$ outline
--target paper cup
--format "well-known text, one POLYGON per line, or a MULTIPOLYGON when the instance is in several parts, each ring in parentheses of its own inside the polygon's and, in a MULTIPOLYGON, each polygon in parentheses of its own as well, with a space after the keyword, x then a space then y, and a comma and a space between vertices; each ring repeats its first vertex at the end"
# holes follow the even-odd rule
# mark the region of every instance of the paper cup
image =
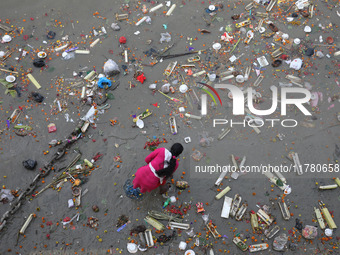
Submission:
POLYGON ((295 38, 294 40, 294 44, 299 45, 301 41, 299 38, 295 38))
POLYGON ((236 81, 239 83, 243 83, 244 81, 244 76, 242 75, 237 75, 236 77, 236 81))
POLYGON ((182 84, 179 88, 180 92, 182 93, 186 93, 188 89, 188 86, 184 84, 182 84))
POLYGON ((209 5, 209 7, 208 7, 210 11, 215 11, 216 7, 213 5, 209 5))
POLYGON ((130 253, 137 253, 138 249, 137 245, 134 243, 128 243, 127 245, 127 249, 129 252, 130 253))

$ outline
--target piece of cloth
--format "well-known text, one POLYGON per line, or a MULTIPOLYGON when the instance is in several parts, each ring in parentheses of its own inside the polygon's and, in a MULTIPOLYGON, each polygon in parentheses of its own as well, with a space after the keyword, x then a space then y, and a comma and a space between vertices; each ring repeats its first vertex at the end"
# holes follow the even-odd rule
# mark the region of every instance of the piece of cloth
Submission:
MULTIPOLYGON (((169 162, 172 156, 169 150, 165 148, 158 148, 147 156, 145 159, 146 165, 142 167, 137 170, 135 179, 133 181, 133 188, 140 188, 141 193, 150 192, 155 189, 161 185, 165 185, 166 181, 163 177, 163 181, 156 175, 158 170, 160 170, 168 166, 168 162, 169 162), (155 171, 155 175, 150 167, 150 163, 155 171)), ((176 161, 175 172, 178 167, 178 161, 176 161)))
POLYGON ((135 78, 143 84, 146 79, 146 76, 145 78, 144 73, 143 73, 135 78))

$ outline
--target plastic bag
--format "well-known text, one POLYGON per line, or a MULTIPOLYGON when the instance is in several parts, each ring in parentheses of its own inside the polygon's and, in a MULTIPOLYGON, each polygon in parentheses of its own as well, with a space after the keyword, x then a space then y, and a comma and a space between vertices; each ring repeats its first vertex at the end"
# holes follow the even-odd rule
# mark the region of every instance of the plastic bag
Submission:
POLYGON ((37 161, 30 159, 23 161, 23 165, 26 169, 31 170, 32 170, 36 167, 37 163, 37 161))
POLYGON ((120 29, 120 25, 119 27, 118 23, 113 23, 112 22, 111 27, 114 31, 119 31, 120 29))
POLYGON ((33 61, 33 65, 36 67, 40 68, 45 66, 45 64, 44 60, 40 59, 34 59, 33 61))
POLYGON ((204 222, 204 224, 207 224, 209 220, 209 214, 206 214, 202 215, 202 218, 204 222))
POLYGON ((81 120, 88 121, 91 123, 94 123, 94 119, 96 111, 95 107, 93 106, 92 106, 84 117, 81 118, 81 120))
POLYGON ((313 56, 314 54, 314 48, 309 48, 305 51, 305 55, 308 56, 313 56))
POLYGON ((284 233, 282 233, 282 234, 276 237, 275 238, 273 242, 273 250, 280 251, 285 251, 287 247, 286 246, 286 245, 288 241, 288 236, 284 233))
POLYGON ((75 53, 73 52, 68 52, 70 53, 64 52, 62 54, 62 58, 63 60, 67 60, 75 58, 75 53))
POLYGON ((292 68, 296 70, 299 70, 301 68, 302 64, 302 59, 298 58, 296 59, 294 59, 290 64, 290 68, 292 68))
POLYGON ((44 98, 42 95, 36 92, 32 92, 31 95, 34 101, 38 102, 39 103, 43 102, 44 98))
POLYGON ((108 88, 112 86, 112 84, 110 80, 104 77, 103 77, 99 79, 98 83, 98 87, 101 88, 108 88))
POLYGON ((47 39, 53 40, 55 38, 56 34, 54 31, 49 31, 47 35, 46 34, 47 39))
POLYGON ((165 93, 166 94, 170 92, 170 84, 168 83, 166 84, 164 84, 161 88, 161 92, 165 93))
POLYGON ((317 227, 312 226, 308 225, 306 225, 304 229, 302 231, 302 235, 307 239, 314 239, 317 235, 317 227))
POLYGON ((211 146, 212 141, 213 143, 213 139, 212 137, 208 137, 208 133, 207 132, 203 132, 201 135, 200 143, 199 141, 201 147, 207 147, 211 146))
POLYGON ((196 150, 191 154, 191 157, 194 159, 192 160, 199 161, 202 159, 203 155, 200 151, 196 150))
POLYGON ((15 198, 12 194, 10 189, 1 189, 0 194, 0 202, 6 203, 9 202, 13 201, 14 197, 15 198))
POLYGON ((119 67, 112 59, 108 59, 107 63, 106 61, 103 68, 104 70, 105 75, 110 77, 111 76, 115 75, 120 73, 119 67))
POLYGON ((161 35, 160 43, 166 42, 170 42, 171 40, 171 35, 167 32, 168 33, 163 33, 159 34, 161 35))

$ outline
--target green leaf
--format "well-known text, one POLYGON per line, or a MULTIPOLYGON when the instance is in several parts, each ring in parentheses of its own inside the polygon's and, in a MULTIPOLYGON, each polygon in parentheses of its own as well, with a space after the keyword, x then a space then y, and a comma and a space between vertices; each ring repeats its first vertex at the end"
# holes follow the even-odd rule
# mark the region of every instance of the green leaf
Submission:
POLYGON ((6 88, 9 84, 10 85, 12 84, 8 82, 4 79, 0 79, 0 83, 4 85, 6 88))
POLYGON ((16 90, 10 90, 10 93, 13 98, 14 98, 18 95, 17 94, 16 90))
POLYGON ((284 186, 283 185, 283 183, 279 178, 276 182, 276 184, 280 187, 284 186))
POLYGON ((17 94, 16 90, 14 90, 6 89, 5 92, 6 96, 8 93, 14 98, 18 95, 17 94))

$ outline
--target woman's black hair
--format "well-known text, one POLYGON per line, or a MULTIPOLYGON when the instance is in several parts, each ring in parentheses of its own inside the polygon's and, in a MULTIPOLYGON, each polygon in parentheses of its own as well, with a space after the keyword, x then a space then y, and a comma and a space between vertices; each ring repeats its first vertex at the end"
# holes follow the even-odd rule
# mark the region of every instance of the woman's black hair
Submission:
POLYGON ((173 144, 170 150, 172 156, 169 162, 168 163, 168 167, 165 168, 157 171, 157 175, 161 177, 169 178, 173 173, 175 169, 176 165, 176 158, 182 153, 184 148, 183 147, 180 143, 177 143, 173 144))

